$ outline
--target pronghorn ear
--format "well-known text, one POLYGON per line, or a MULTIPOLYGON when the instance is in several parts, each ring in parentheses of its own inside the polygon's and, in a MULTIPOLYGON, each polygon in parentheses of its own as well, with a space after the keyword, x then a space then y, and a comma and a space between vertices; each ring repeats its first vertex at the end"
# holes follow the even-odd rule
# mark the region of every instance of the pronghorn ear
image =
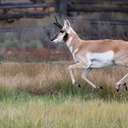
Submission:
POLYGON ((69 20, 65 19, 67 20, 64 20, 64 29, 67 29, 71 26, 69 20))
POLYGON ((66 19, 66 23, 69 28, 71 26, 70 23, 68 19, 66 19))

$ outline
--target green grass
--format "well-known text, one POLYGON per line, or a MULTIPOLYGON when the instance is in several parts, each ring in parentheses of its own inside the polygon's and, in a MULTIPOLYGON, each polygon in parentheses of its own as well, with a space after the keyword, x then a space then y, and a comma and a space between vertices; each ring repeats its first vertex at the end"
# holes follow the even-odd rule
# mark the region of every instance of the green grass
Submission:
MULTIPOLYGON (((94 90, 85 82, 78 78, 81 84, 81 88, 76 87, 72 86, 70 78, 66 70, 67 64, 21 64, 2 64, 0 67, 0 128, 127 128, 128 124, 128 92, 122 91, 117 93, 112 85, 114 83, 115 77, 119 77, 126 71, 122 69, 122 73, 113 71, 111 72, 111 76, 107 76, 104 71, 100 73, 94 72, 95 78, 92 79, 99 85, 103 85, 105 89, 101 90, 94 90), (104 79, 103 72, 106 76, 104 79), (62 70, 62 66, 64 67, 62 70)), ((80 76, 76 74, 78 77, 80 76)))
POLYGON ((11 89, 4 87, 0 89, 0 128, 127 128, 128 124, 128 101, 127 103, 128 94, 127 92, 119 93, 112 92, 114 91, 110 89, 100 90, 93 90, 89 88, 85 87, 79 88, 70 86, 69 82, 65 87, 63 82, 59 82, 63 84, 57 83, 58 88, 56 93, 49 95, 39 95, 31 93, 24 91, 20 91, 13 89, 11 89))

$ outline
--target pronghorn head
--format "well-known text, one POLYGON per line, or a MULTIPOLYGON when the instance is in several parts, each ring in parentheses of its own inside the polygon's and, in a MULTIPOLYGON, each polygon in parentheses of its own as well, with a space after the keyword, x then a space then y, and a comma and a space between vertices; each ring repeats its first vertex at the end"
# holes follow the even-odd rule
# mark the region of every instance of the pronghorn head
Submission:
POLYGON ((57 19, 56 18, 56 23, 54 23, 60 30, 59 34, 58 34, 50 41, 53 41, 55 43, 63 42, 64 41, 65 42, 69 39, 72 34, 73 36, 73 32, 74 34, 75 32, 71 26, 69 20, 65 19, 67 20, 64 20, 64 25, 63 26, 58 23, 57 19))

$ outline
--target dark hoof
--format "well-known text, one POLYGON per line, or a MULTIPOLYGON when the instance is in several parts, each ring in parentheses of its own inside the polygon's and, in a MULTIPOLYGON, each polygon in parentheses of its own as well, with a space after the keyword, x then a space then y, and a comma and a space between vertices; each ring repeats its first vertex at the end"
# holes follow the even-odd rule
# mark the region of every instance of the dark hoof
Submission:
POLYGON ((102 89, 100 90, 104 89, 101 85, 99 88, 100 89, 102 89))
POLYGON ((78 87, 81 88, 81 86, 82 85, 78 84, 78 87))
POLYGON ((128 91, 128 87, 126 85, 125 90, 128 91))
POLYGON ((122 85, 125 86, 127 85, 126 82, 122 85))
POLYGON ((100 87, 95 88, 99 90, 100 88, 102 91, 103 87, 102 86, 98 86, 100 87))
POLYGON ((75 83, 75 86, 81 88, 81 85, 79 83, 75 83))
POLYGON ((124 86, 126 91, 128 90, 128 88, 126 82, 122 85, 124 86))
POLYGON ((119 92, 119 89, 116 89, 117 92, 119 92))

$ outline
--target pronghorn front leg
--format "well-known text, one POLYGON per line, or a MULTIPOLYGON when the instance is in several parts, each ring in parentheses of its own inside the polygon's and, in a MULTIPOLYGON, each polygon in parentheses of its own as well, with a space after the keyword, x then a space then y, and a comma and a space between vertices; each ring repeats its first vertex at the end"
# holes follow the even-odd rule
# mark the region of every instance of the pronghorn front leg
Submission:
POLYGON ((88 77, 88 73, 92 70, 89 68, 85 70, 84 70, 81 75, 82 78, 89 84, 94 88, 96 88, 98 87, 87 78, 88 77))
POLYGON ((121 86, 124 86, 127 91, 127 87, 126 82, 128 78, 128 72, 123 78, 116 83, 116 88, 118 92, 121 86))
MULTIPOLYGON (((70 65, 68 68, 71 78, 73 86, 74 85, 76 84, 76 80, 75 79, 73 70, 75 69, 79 69, 84 68, 83 64, 79 63, 75 63, 77 64, 70 65)), ((78 85, 79 87, 81 86, 79 85, 78 85)))

